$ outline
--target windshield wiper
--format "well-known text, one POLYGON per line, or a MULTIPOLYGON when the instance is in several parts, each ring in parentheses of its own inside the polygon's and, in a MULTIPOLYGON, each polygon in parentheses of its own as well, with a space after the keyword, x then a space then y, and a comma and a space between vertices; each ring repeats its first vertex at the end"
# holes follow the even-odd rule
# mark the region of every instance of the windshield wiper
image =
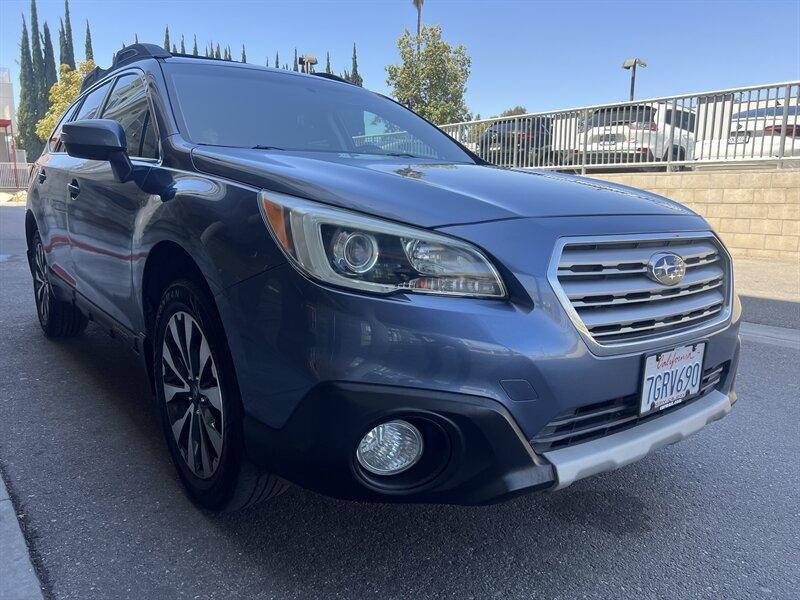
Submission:
POLYGON ((250 148, 252 149, 267 150, 278 150, 282 151, 286 149, 283 148, 274 146, 266 145, 256 145, 250 148))
POLYGON ((419 156, 408 153, 401 152, 397 152, 395 153, 380 153, 380 155, 382 155, 394 157, 399 157, 420 158, 424 158, 419 156))

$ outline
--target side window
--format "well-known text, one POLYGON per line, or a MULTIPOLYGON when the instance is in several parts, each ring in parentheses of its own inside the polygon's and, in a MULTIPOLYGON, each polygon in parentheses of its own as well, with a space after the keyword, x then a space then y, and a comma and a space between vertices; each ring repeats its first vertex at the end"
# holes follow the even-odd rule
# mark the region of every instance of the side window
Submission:
POLYGON ((50 137, 48 143, 48 150, 52 153, 64 151, 61 144, 61 133, 63 125, 71 120, 71 117, 76 113, 77 105, 73 104, 67 109, 55 128, 50 137))
POLYGON ((123 128, 126 135, 128 154, 132 157, 158 159, 158 146, 149 108, 144 80, 139 74, 126 74, 117 79, 103 113, 103 118, 116 120, 123 128))
POLYGON ((665 123, 668 125, 672 123, 674 117, 674 123, 675 127, 694 132, 695 124, 695 115, 691 113, 682 111, 674 111, 670 109, 665 112, 665 123))
POLYGON ((101 105, 111 84, 106 83, 93 91, 86 96, 76 114, 75 120, 98 118, 101 105))

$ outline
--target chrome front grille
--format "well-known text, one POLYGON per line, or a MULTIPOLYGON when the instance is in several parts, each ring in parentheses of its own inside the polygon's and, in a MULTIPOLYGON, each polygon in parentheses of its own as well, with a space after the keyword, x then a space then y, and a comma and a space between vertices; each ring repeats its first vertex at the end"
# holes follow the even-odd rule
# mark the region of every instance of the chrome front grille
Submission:
POLYGON ((637 239, 626 236, 570 241, 563 245, 552 273, 561 298, 573 312, 593 341, 600 345, 607 346, 657 338, 695 328, 722 316, 728 307, 730 294, 730 263, 726 252, 711 234, 691 235, 650 236, 637 239), (680 284, 672 286, 662 284, 649 277, 647 265, 653 255, 666 250, 682 257, 687 270, 680 284))
POLYGON ((713 390, 719 388, 727 373, 729 361, 704 371, 698 393, 682 402, 661 411, 643 415, 639 415, 639 395, 635 394, 565 411, 554 418, 541 430, 531 442, 533 449, 540 453, 599 438, 640 424, 683 407, 713 390))

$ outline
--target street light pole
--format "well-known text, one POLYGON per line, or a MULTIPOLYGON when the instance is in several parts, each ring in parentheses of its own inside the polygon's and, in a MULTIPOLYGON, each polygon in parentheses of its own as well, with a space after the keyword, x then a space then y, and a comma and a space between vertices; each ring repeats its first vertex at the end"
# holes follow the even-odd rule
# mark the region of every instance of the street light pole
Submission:
POLYGON ((641 66, 643 69, 647 66, 646 62, 642 59, 637 57, 637 58, 628 59, 623 63, 622 68, 626 69, 631 71, 630 98, 631 102, 634 100, 635 90, 635 83, 637 66, 641 66))

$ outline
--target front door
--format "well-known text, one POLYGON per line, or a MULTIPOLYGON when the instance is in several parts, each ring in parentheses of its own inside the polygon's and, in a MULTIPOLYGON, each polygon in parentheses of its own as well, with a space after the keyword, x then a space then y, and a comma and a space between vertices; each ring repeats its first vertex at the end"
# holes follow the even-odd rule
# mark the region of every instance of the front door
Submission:
POLYGON ((141 187, 158 156, 158 142, 151 119, 144 81, 140 72, 136 71, 118 76, 102 112, 102 118, 117 120, 125 130, 128 152, 134 166, 134 175, 129 181, 122 183, 117 181, 108 161, 82 160, 69 175, 68 222, 71 251, 78 291, 98 308, 130 330, 135 329, 129 315, 135 314, 132 279, 132 244, 137 215, 151 197, 141 187))

